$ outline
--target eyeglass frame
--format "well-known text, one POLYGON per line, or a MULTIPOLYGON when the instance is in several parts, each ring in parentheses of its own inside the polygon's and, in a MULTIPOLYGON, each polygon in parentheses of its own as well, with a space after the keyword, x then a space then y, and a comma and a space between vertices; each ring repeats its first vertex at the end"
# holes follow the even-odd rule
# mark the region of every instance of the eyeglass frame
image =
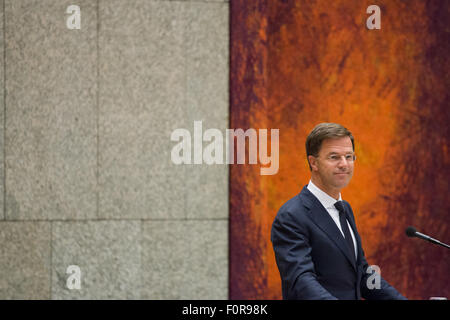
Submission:
MULTIPOLYGON (((342 159, 343 156, 347 162, 352 163, 356 161, 356 155, 355 153, 347 154, 343 155, 335 153, 333 153, 324 158, 330 162, 339 163, 342 159), (340 159, 333 159, 331 158, 336 156, 340 157, 338 158, 340 159), (348 156, 352 157, 348 159, 347 158, 348 156)), ((319 156, 315 156, 316 158, 320 158, 319 156)))

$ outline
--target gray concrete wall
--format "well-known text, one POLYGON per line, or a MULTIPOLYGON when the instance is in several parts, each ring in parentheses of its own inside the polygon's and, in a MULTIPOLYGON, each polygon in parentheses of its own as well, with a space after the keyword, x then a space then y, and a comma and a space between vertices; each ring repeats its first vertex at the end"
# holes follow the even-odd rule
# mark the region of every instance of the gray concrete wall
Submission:
POLYGON ((228 128, 228 87, 229 1, 69 0, 0 0, 0 299, 228 299, 228 169, 226 165, 176 165, 171 162, 170 152, 174 144, 169 138, 175 128, 188 128, 192 133, 194 120, 202 120, 205 127, 222 129, 228 128), (81 7, 81 30, 68 30, 66 9, 71 3, 81 7), (66 284, 69 265, 78 265, 81 271, 81 289, 70 290, 66 284))

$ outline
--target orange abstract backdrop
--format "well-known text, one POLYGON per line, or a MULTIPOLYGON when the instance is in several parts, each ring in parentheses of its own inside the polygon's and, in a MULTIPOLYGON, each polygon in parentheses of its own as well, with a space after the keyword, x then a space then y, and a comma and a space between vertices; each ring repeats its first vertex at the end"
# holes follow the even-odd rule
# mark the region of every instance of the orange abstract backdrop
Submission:
POLYGON ((345 125, 355 136, 357 160, 353 181, 342 192, 343 198, 351 203, 368 262, 380 266, 382 276, 410 299, 427 299, 431 296, 450 296, 449 276, 450 262, 448 250, 417 239, 406 238, 404 230, 409 225, 444 242, 450 242, 449 219, 450 203, 448 199, 450 120, 448 87, 449 83, 449 2, 445 0, 333 1, 231 0, 230 128, 279 128, 279 172, 274 176, 261 176, 259 165, 230 165, 230 299, 281 299, 281 284, 270 239, 271 224, 280 206, 299 192, 310 181, 304 145, 307 135, 318 122, 336 122, 345 125), (381 9, 381 30, 367 30, 366 25, 366 7, 376 3, 381 9))

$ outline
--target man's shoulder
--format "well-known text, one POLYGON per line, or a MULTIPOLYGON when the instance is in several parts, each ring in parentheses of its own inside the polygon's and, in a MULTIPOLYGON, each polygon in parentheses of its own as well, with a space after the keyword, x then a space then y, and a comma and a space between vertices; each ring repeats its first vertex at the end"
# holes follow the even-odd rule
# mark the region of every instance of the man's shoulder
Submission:
POLYGON ((306 194, 305 187, 301 192, 296 195, 288 200, 282 205, 278 211, 277 216, 277 218, 287 216, 293 216, 300 217, 305 214, 308 209, 308 200, 305 195, 306 194))

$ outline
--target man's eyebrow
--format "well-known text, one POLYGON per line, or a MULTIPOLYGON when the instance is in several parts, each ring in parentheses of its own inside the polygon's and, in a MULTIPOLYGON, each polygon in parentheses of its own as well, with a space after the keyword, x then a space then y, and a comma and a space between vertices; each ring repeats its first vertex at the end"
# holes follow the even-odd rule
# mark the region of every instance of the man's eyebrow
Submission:
MULTIPOLYGON (((335 155, 335 154, 339 155, 339 153, 334 151, 330 152, 326 155, 335 155)), ((346 155, 350 155, 354 153, 353 151, 349 151, 344 153, 346 155)))

